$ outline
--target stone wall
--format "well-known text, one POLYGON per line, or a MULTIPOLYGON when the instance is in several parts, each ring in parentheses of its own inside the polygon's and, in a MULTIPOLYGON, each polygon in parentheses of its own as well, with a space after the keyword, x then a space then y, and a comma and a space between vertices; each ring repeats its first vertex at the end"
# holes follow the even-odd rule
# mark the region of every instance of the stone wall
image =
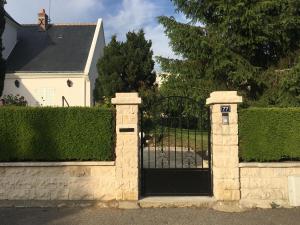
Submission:
POLYGON ((248 207, 260 207, 264 208, 277 207, 291 207, 291 197, 289 191, 289 176, 300 176, 300 163, 240 163, 240 174, 241 196, 241 204, 248 207))
POLYGON ((107 201, 116 199, 115 167, 114 162, 97 162, 93 163, 0 163, 0 200, 92 200, 107 201))
MULTIPOLYGON (((116 162, 92 162, 24 163, 0 163, 0 200, 75 200, 120 201, 135 201, 139 199, 139 135, 138 117, 139 113, 138 105, 142 102, 137 93, 119 93, 111 100, 116 107, 116 162)), ((263 207, 261 208, 300 206, 300 162, 294 163, 239 163, 238 152, 238 117, 237 104, 242 102, 242 98, 235 92, 213 92, 207 102, 211 110, 211 139, 213 183, 213 194, 215 201, 239 203, 246 207, 263 207), (225 122, 221 110, 222 106, 230 106, 231 110, 228 114, 229 121, 225 122)))

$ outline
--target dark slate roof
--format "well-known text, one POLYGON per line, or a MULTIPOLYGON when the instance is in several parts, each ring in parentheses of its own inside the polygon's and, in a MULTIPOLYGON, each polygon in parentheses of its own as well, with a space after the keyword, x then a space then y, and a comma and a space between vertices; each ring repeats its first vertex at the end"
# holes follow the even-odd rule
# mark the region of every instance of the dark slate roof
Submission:
POLYGON ((13 22, 19 26, 22 26, 13 18, 5 11, 5 16, 13 22))
POLYGON ((84 71, 90 49, 95 31, 97 25, 51 25, 46 32, 39 31, 38 25, 23 25, 18 32, 18 42, 14 49, 7 60, 7 72, 80 72, 84 71))

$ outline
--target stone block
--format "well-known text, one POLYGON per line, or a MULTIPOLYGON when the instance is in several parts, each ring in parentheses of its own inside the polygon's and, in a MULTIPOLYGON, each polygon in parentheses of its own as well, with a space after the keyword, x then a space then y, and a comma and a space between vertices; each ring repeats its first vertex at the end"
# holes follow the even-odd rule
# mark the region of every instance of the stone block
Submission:
POLYGON ((137 201, 119 201, 118 208, 121 209, 136 209, 140 208, 137 201))
POLYGON ((91 176, 93 177, 97 177, 96 179, 104 180, 108 179, 111 180, 115 180, 115 166, 93 166, 95 167, 91 167, 91 176))
POLYGON ((71 167, 70 170, 70 176, 73 177, 87 177, 91 176, 91 168, 89 167, 79 166, 77 167, 71 167))
MULTIPOLYGON (((0 167, 0 177, 1 177, 5 176, 6 169, 4 167, 0 167)), ((2 178, 0 178, 0 179, 1 179, 2 178)))
POLYGON ((288 185, 289 201, 291 206, 300 206, 300 177, 299 175, 297 176, 289 176, 288 179, 288 185))
POLYGON ((11 188, 6 194, 7 201, 8 200, 34 200, 36 195, 35 194, 35 189, 16 188, 15 188, 11 188))
POLYGON ((68 198, 70 199, 68 200, 93 200, 94 198, 94 194, 93 187, 92 185, 88 185, 83 183, 77 182, 76 185, 70 185, 68 198))
POLYGON ((214 154, 213 157, 212 164, 213 162, 213 167, 220 168, 237 168, 239 164, 239 160, 238 155, 233 156, 231 157, 227 157, 223 155, 214 154))
POLYGON ((122 124, 138 124, 138 116, 135 114, 126 114, 128 115, 123 115, 123 119, 122 124))
POLYGON ((49 190, 48 191, 50 194, 50 199, 53 200, 69 200, 69 188, 67 187, 60 187, 55 189, 49 190))
POLYGON ((254 189, 259 188, 278 189, 286 189, 287 187, 287 179, 285 178, 278 178, 266 177, 262 178, 258 177, 252 177, 250 178, 241 178, 241 186, 247 188, 251 189, 252 188, 254 189))
POLYGON ((245 178, 254 177, 258 177, 262 174, 259 173, 261 172, 259 171, 254 168, 240 168, 240 175, 242 179, 245 178))
POLYGON ((238 126, 239 125, 235 124, 224 125, 220 123, 218 124, 219 123, 214 123, 213 125, 212 123, 211 131, 212 129, 212 134, 219 135, 238 135, 238 126))
POLYGON ((212 145, 214 146, 218 145, 219 146, 237 146, 238 144, 238 135, 219 135, 213 134, 212 137, 212 145))
POLYGON ((240 200, 240 190, 236 190, 220 189, 214 188, 214 198, 215 196, 216 200, 225 201, 231 201, 240 200))
POLYGON ((123 124, 123 115, 121 114, 117 114, 116 117, 116 124, 123 124))
POLYGON ((217 179, 239 179, 239 172, 238 168, 215 168, 214 166, 213 171, 213 177, 217 179))
POLYGON ((123 106, 124 105, 128 106, 133 105, 138 105, 142 103, 142 101, 140 97, 139 98, 138 93, 116 93, 116 97, 112 99, 112 104, 119 106, 123 106))
POLYGON ((52 190, 45 188, 41 188, 37 187, 35 190, 35 195, 34 200, 51 200, 51 192, 52 190))
POLYGON ((233 145, 225 146, 215 145, 213 148, 214 155, 219 155, 223 157, 223 156, 227 156, 229 158, 233 156, 237 156, 239 151, 238 145, 233 145))
POLYGON ((139 197, 138 190, 136 188, 132 188, 137 190, 132 191, 126 190, 125 190, 123 194, 123 199, 121 200, 136 201, 140 198, 139 197))
POLYGON ((241 191, 241 198, 244 199, 248 199, 253 200, 257 199, 258 200, 288 200, 286 191, 280 189, 270 189, 262 188, 252 189, 248 189, 242 188, 241 191))
POLYGON ((261 208, 268 209, 276 207, 276 206, 282 208, 282 207, 287 208, 289 208, 290 207, 287 201, 285 200, 257 200, 259 199, 251 200, 247 199, 243 199, 239 201, 241 202, 240 203, 241 207, 250 209, 254 208, 261 208))
POLYGON ((215 185, 217 189, 224 190, 235 190, 233 189, 237 190, 240 189, 240 184, 239 179, 215 179, 214 182, 214 187, 215 185))
POLYGON ((236 103, 234 104, 242 103, 243 100, 242 97, 237 95, 237 91, 216 91, 211 93, 209 98, 206 100, 206 104, 208 105, 219 104, 227 104, 236 103))

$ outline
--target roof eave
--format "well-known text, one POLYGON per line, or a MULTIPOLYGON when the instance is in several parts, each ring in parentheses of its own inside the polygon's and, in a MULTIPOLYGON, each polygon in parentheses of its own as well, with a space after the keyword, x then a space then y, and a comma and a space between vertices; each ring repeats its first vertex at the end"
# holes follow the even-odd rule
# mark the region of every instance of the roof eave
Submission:
POLYGON ((49 74, 84 74, 84 71, 8 71, 5 73, 10 74, 44 74, 42 73, 49 74))
MULTIPOLYGON (((86 63, 84 71, 84 72, 87 76, 90 72, 94 55, 96 51, 97 43, 99 39, 102 35, 101 36, 101 31, 103 28, 103 21, 100 17, 97 22, 96 28, 94 34, 94 35, 91 46, 90 48, 88 57, 86 63)), ((105 38, 104 35, 103 38, 105 38)))
POLYGON ((22 27, 22 25, 20 24, 11 16, 5 11, 5 17, 11 21, 13 23, 19 27, 22 27))
POLYGON ((69 72, 39 72, 33 71, 35 72, 31 72, 25 71, 27 72, 23 72, 17 71, 19 72, 7 72, 6 75, 6 79, 11 79, 30 78, 32 79, 37 78, 76 78, 80 78, 87 77, 82 71, 78 72, 73 72, 75 71, 69 72))

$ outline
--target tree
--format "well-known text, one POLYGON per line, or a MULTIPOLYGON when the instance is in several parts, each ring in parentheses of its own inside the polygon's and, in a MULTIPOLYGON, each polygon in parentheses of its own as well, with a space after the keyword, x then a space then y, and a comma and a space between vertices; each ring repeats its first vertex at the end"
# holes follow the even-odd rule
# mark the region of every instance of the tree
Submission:
POLYGON ((4 4, 6 4, 6 1, 4 0, 0 0, 0 95, 1 97, 4 88, 4 84, 6 68, 6 64, 4 58, 3 60, 2 52, 4 48, 3 45, 2 40, 2 36, 5 29, 5 13, 4 4))
POLYGON ((159 93, 163 96, 183 96, 188 97, 200 102, 205 102, 206 97, 208 96, 210 92, 216 88, 217 88, 212 81, 204 79, 199 79, 198 80, 196 76, 184 76, 180 74, 175 74, 177 75, 171 74, 166 74, 164 79, 163 78, 162 84, 159 90, 159 93))
POLYGON ((230 1, 224 0, 218 0, 214 1, 208 0, 171 0, 174 4, 177 10, 185 14, 187 18, 191 19, 191 23, 186 24, 177 22, 173 17, 160 17, 159 22, 165 27, 165 31, 170 39, 171 46, 176 53, 182 56, 182 60, 167 59, 160 56, 158 59, 163 69, 173 74, 179 74, 187 78, 191 75, 199 80, 209 80, 214 82, 220 90, 224 90, 239 89, 249 100, 257 100, 267 90, 270 85, 267 74, 271 71, 288 68, 293 66, 293 60, 287 60, 293 58, 299 49, 300 33, 300 0, 234 0, 230 1), (281 64, 279 63, 286 61, 286 63, 281 64))
POLYGON ((98 68, 99 76, 96 82, 96 86, 94 94, 96 101, 103 102, 105 98, 110 99, 117 92, 130 92, 135 91, 140 92, 141 95, 148 96, 150 92, 155 89, 156 74, 153 70, 154 68, 153 51, 151 50, 152 42, 146 40, 143 30, 138 31, 140 32, 128 32, 126 36, 128 39, 124 42, 118 42, 116 36, 113 36, 111 42, 104 48, 104 56, 98 61, 98 68))

